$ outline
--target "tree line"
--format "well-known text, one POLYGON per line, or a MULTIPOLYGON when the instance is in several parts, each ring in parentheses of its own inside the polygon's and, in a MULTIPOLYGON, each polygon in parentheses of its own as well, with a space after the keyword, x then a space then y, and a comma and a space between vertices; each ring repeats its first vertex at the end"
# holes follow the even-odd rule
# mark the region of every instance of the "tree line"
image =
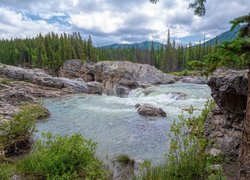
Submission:
POLYGON ((198 62, 202 62, 205 56, 216 51, 215 46, 205 44, 205 37, 203 42, 201 41, 195 45, 191 43, 187 45, 177 44, 175 40, 171 38, 169 29, 168 33, 168 37, 166 45, 162 45, 160 48, 154 47, 154 43, 152 40, 151 44, 150 49, 144 49, 126 48, 128 49, 116 48, 105 49, 99 48, 97 51, 98 60, 110 60, 114 61, 116 60, 129 61, 137 63, 143 63, 152 65, 165 72, 175 72, 182 71, 188 69, 192 69, 192 61, 198 62))
POLYGON ((18 65, 27 67, 38 68, 51 69, 56 70, 63 64, 65 60, 72 59, 80 59, 92 61, 96 60, 95 56, 95 49, 92 43, 91 36, 86 40, 81 37, 80 33, 76 33, 68 34, 64 33, 59 35, 52 32, 45 35, 44 36, 40 34, 33 38, 20 39, 0 40, 0 62, 5 64, 14 65, 18 65))
POLYGON ((90 35, 88 39, 83 39, 80 33, 62 34, 49 33, 45 35, 40 34, 33 38, 20 39, 0 40, 0 62, 5 64, 28 67, 31 68, 39 68, 57 70, 62 66, 65 61, 71 59, 82 59, 83 61, 94 62, 107 60, 114 61, 118 60, 123 61, 129 61, 139 63, 150 64, 165 72, 181 71, 186 69, 190 69, 193 61, 202 62, 205 56, 215 51, 214 47, 210 45, 206 45, 200 41, 200 43, 196 45, 188 44, 190 45, 185 45, 177 44, 175 40, 171 38, 169 30, 168 33, 168 39, 166 45, 163 45, 159 48, 154 47, 154 43, 153 40, 149 49, 141 49, 129 48, 125 49, 99 48, 94 47, 90 35))

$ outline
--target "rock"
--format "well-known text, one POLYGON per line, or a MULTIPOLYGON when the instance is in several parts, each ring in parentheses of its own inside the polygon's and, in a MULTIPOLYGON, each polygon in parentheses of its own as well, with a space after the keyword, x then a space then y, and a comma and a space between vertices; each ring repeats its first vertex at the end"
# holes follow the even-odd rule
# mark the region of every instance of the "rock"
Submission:
POLYGON ((5 75, 5 76, 14 80, 18 80, 31 82, 34 84, 42 85, 43 86, 55 88, 60 89, 66 89, 70 92, 75 93, 81 92, 85 93, 94 92, 98 94, 101 94, 99 90, 101 90, 100 85, 99 83, 95 83, 87 84, 85 81, 77 79, 72 79, 60 77, 56 77, 46 74, 43 70, 39 69, 26 69, 18 67, 6 65, 0 65, 0 75, 5 75), (98 88, 98 92, 96 91, 98 88))
POLYGON ((24 89, 20 89, 18 90, 10 91, 6 91, 1 97, 0 95, 0 99, 3 101, 7 101, 10 104, 15 105, 19 105, 24 102, 34 102, 34 98, 24 89))
POLYGON ((212 91, 212 95, 214 99, 220 108, 233 114, 245 114, 246 105, 247 97, 247 85, 248 81, 247 76, 247 70, 238 71, 229 69, 229 70, 222 69, 218 69, 210 78, 208 84, 210 87, 212 91))
POLYGON ((164 112, 162 108, 158 108, 153 106, 149 104, 145 104, 141 106, 140 106, 137 111, 140 115, 145 116, 151 116, 155 117, 159 116, 161 117, 165 117, 167 116, 166 112, 164 112))
POLYGON ((209 79, 208 84, 211 88, 212 96, 218 106, 209 114, 205 124, 205 135, 208 139, 213 141, 216 148, 221 151, 221 154, 232 157, 238 157, 239 153, 239 147, 241 140, 242 132, 242 128, 245 117, 246 104, 247 100, 247 86, 248 82, 247 75, 247 70, 238 71, 229 69, 218 69, 209 79))
POLYGON ((71 78, 76 78, 76 77, 84 79, 87 82, 93 81, 97 81, 103 84, 104 88, 106 94, 111 95, 116 95, 120 97, 126 97, 130 90, 141 87, 143 88, 155 84, 164 84, 173 83, 180 78, 172 75, 165 74, 159 70, 152 66, 145 64, 141 64, 124 61, 102 61, 95 64, 83 63, 78 60, 70 60, 65 63, 63 67, 60 68, 59 73, 60 76, 71 78), (77 65, 81 66, 81 68, 76 68, 77 65))
POLYGON ((221 154, 221 151, 219 149, 213 148, 212 148, 209 153, 209 154, 213 156, 217 156, 221 154))
POLYGON ((58 71, 60 77, 63 77, 73 79, 78 78, 80 77, 80 73, 79 75, 81 69, 83 65, 83 61, 79 59, 71 59, 73 60, 69 60, 63 63, 65 64, 59 69, 59 73, 58 71))
POLYGON ((135 108, 139 108, 141 106, 138 102, 135 106, 135 108))
POLYGON ((181 82, 185 83, 200 84, 207 84, 207 80, 204 78, 200 76, 185 76, 181 78, 181 82))
POLYGON ((103 92, 103 88, 104 90, 103 84, 102 84, 98 82, 94 81, 92 82, 88 82, 87 85, 88 90, 87 93, 92 94, 97 94, 101 95, 103 92))
POLYGON ((218 170, 222 170, 222 165, 218 164, 213 165, 209 166, 209 170, 213 172, 217 172, 218 170))

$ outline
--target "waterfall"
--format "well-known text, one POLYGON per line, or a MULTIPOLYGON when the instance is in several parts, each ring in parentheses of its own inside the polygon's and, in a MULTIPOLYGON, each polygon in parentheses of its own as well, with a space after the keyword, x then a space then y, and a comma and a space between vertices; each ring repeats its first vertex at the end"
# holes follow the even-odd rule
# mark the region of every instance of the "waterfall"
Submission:
POLYGON ((144 89, 140 88, 132 90, 131 90, 128 96, 128 98, 134 98, 145 97, 145 93, 144 92, 143 93, 144 89))

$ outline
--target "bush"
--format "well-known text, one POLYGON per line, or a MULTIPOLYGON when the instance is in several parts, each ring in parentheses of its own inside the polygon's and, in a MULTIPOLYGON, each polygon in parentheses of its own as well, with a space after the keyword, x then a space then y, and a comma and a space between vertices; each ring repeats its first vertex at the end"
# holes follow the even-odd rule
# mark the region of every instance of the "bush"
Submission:
POLYGON ((95 155, 96 144, 89 140, 84 139, 80 134, 75 134, 71 136, 54 136, 49 133, 43 135, 44 140, 39 140, 34 144, 32 153, 27 157, 19 162, 17 166, 18 171, 23 174, 27 176, 40 177, 48 179, 105 179, 108 173, 104 170, 102 162, 97 159, 95 155))
POLYGON ((11 179, 12 175, 13 177, 14 171, 14 165, 10 164, 0 164, 0 179, 2 180, 6 180, 11 179))
POLYGON ((21 111, 16 115, 14 115, 12 119, 8 121, 6 121, 0 125, 0 151, 3 150, 5 151, 7 156, 20 154, 30 149, 31 145, 31 137, 34 131, 36 130, 35 125, 36 120, 42 119, 48 117, 49 113, 49 111, 40 104, 26 104, 21 107, 21 111))
POLYGON ((174 122, 171 127, 170 134, 168 135, 170 139, 170 147, 169 152, 167 156, 165 164, 157 167, 152 167, 143 175, 142 179, 152 180, 155 179, 183 179, 187 180, 196 179, 204 179, 216 177, 221 177, 222 180, 223 178, 221 171, 219 170, 211 175, 210 167, 218 160, 216 158, 211 156, 206 153, 206 149, 210 142, 205 139, 204 135, 204 124, 208 114, 214 106, 214 102, 208 102, 205 109, 202 112, 200 116, 196 117, 192 116, 193 112, 192 106, 189 111, 190 117, 185 119, 183 115, 179 115, 179 122, 174 122))
POLYGON ((192 71, 184 70, 182 71, 176 72, 172 72, 173 75, 178 76, 202 76, 205 74, 201 71, 192 71))
POLYGON ((36 117, 33 113, 31 109, 29 109, 23 108, 18 114, 14 116, 11 120, 7 121, 0 125, 0 150, 4 150, 5 151, 7 156, 10 155, 16 155, 22 153, 30 148, 31 144, 30 138, 35 130, 35 121, 36 121, 35 117, 36 117))
POLYGON ((135 160, 130 158, 128 155, 124 154, 117 156, 116 159, 117 162, 124 166, 134 166, 135 162, 135 160))
POLYGON ((50 114, 48 110, 44 107, 43 106, 42 104, 38 103, 34 104, 26 104, 21 107, 22 110, 24 110, 32 116, 34 116, 32 117, 36 120, 39 120, 47 118, 50 114))

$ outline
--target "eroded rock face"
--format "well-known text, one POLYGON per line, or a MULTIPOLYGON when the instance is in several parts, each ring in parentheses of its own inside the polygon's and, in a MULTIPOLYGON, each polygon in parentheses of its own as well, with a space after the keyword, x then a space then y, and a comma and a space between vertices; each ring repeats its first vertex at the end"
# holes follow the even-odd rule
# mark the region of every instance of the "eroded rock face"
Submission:
POLYGON ((4 75, 8 78, 15 80, 26 81, 36 84, 44 86, 49 87, 60 89, 67 89, 68 91, 73 93, 82 92, 86 93, 95 92, 98 94, 102 94, 102 92, 100 91, 96 91, 96 89, 102 90, 101 89, 100 87, 103 86, 97 82, 93 84, 93 83, 89 84, 84 81, 80 79, 72 79, 61 77, 56 77, 49 75, 42 70, 40 69, 26 69, 18 67, 0 64, 0 75, 4 75))
POLYGON ((149 104, 145 104, 141 106, 140 105, 137 111, 140 115, 144 116, 157 117, 157 116, 160 117, 166 117, 167 115, 165 111, 161 108, 158 108, 153 106, 149 104))
POLYGON ((223 155, 233 156, 237 157, 239 153, 239 147, 241 139, 242 133, 242 126, 245 118, 245 114, 247 98, 247 85, 248 81, 247 76, 247 70, 237 71, 233 70, 219 69, 211 76, 208 82, 212 92, 212 95, 218 107, 211 112, 207 119, 205 127, 205 134, 208 139, 215 141, 215 146, 223 155))
POLYGON ((87 82, 92 81, 97 81, 103 84, 104 88, 106 94, 111 95, 115 95, 121 97, 127 96, 130 90, 140 87, 146 87, 153 84, 164 84, 173 83, 180 78, 175 76, 162 73, 161 71, 152 66, 145 64, 141 64, 124 61, 102 61, 95 64, 90 64, 88 63, 82 64, 81 60, 68 60, 64 65, 59 71, 59 75, 65 77, 74 78, 79 77, 83 79, 87 82), (80 68, 75 68, 76 64, 82 67, 80 68))

